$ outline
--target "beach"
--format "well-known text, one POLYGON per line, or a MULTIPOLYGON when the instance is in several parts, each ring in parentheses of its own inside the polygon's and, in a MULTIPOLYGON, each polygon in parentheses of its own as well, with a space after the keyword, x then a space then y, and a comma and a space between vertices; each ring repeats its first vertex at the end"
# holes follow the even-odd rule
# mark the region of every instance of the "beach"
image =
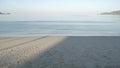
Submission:
POLYGON ((120 36, 37 36, 35 37, 0 37, 0 68, 120 68, 120 36))

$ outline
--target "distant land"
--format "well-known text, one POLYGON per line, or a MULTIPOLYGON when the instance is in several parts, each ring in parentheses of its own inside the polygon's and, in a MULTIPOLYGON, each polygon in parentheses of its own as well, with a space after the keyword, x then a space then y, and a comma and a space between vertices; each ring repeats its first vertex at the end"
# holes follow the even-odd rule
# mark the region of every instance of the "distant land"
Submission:
POLYGON ((6 13, 0 12, 0 15, 4 14, 2 15, 6 14, 10 14, 11 13, 6 13))
POLYGON ((116 11, 108 12, 100 13, 103 15, 120 15, 120 10, 116 11))

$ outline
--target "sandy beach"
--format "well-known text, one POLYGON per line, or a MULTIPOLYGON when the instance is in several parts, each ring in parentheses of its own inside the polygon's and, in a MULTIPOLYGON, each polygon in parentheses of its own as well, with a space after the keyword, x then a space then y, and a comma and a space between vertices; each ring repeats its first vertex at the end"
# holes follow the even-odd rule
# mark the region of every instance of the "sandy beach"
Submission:
POLYGON ((40 37, 0 37, 0 68, 120 68, 120 37, 118 36, 73 36, 75 37, 69 36, 42 36, 40 37))

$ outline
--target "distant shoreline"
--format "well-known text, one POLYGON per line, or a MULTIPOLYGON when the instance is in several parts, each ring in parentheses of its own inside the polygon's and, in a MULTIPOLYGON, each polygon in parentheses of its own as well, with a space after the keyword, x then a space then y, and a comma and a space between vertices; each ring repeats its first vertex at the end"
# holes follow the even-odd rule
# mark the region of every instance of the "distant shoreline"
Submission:
POLYGON ((12 13, 6 13, 0 12, 0 15, 7 15, 12 13))
POLYGON ((101 15, 120 15, 120 10, 116 11, 108 12, 101 13, 101 15))

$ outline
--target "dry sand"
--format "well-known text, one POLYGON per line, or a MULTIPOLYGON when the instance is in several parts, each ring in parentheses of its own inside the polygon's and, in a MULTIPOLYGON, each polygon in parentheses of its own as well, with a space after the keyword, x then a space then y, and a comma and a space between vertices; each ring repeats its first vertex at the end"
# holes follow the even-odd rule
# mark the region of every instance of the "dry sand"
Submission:
POLYGON ((0 68, 120 68, 120 37, 118 36, 97 36, 99 37, 91 36, 78 36, 74 37, 68 36, 54 36, 50 37, 44 36, 42 37, 12 37, 7 38, 1 37, 0 40, 0 68))

